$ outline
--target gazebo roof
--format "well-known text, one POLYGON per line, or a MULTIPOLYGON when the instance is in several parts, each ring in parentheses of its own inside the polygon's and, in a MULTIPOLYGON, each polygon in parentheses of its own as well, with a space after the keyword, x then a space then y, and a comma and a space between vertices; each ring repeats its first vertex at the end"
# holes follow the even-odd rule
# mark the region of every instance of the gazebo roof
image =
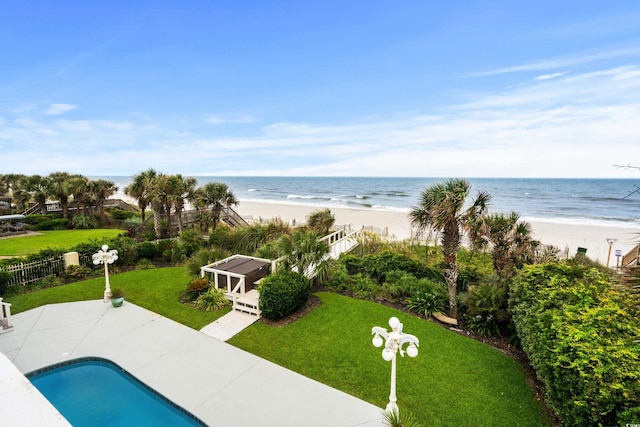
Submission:
POLYGON ((232 273, 240 275, 246 275, 254 271, 259 270, 271 264, 270 260, 239 255, 235 255, 230 257, 202 267, 202 270, 211 272, 215 271, 232 273))

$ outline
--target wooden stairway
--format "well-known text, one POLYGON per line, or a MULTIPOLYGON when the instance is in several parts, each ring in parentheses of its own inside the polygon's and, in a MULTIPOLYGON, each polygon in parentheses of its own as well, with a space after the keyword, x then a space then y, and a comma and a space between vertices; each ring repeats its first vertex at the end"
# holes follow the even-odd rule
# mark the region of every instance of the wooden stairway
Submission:
POLYGON ((261 317, 261 312, 259 308, 259 294, 256 289, 252 289, 244 294, 244 296, 234 298, 232 306, 233 310, 253 315, 259 318, 261 317))

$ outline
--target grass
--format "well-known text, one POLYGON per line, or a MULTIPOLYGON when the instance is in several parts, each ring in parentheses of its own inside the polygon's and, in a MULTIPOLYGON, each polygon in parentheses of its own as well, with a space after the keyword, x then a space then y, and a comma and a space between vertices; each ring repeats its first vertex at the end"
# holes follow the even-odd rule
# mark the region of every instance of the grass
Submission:
MULTIPOLYGON (((125 300, 135 304, 197 330, 212 322, 228 312, 229 308, 215 312, 202 312, 179 302, 179 297, 191 277, 182 267, 173 267, 144 270, 137 270, 125 273, 110 275, 110 286, 115 287, 122 287, 125 292, 125 300)), ((105 285, 104 277, 97 278, 14 296, 6 300, 12 304, 12 313, 17 313, 47 304, 87 300, 102 299, 105 285)))
POLYGON ((27 235, 25 236, 0 239, 0 256, 23 256, 35 253, 47 248, 54 249, 69 249, 78 244, 92 240, 100 240, 104 238, 111 238, 126 233, 122 230, 116 229, 89 229, 87 230, 68 230, 40 231, 38 235, 27 235))
POLYGON ((372 302, 356 300, 330 293, 319 293, 322 304, 296 322, 283 327, 274 327, 261 323, 256 323, 230 340, 231 344, 299 373, 384 408, 388 401, 390 364, 382 359, 380 350, 371 344, 371 326, 388 327, 388 318, 397 316, 404 323, 404 331, 418 337, 420 341, 419 355, 415 359, 398 357, 397 372, 397 392, 400 411, 407 411, 424 425, 435 426, 469 425, 478 426, 538 426, 552 425, 544 409, 537 401, 527 382, 523 368, 517 361, 486 345, 447 330, 430 322, 372 302))
MULTIPOLYGON (((405 332, 415 335, 421 340, 417 358, 399 357, 397 393, 400 410, 408 412, 425 426, 471 425, 476 426, 551 426, 544 409, 527 383, 523 368, 517 361, 485 345, 447 330, 430 322, 372 302, 357 300, 330 293, 319 293, 322 304, 292 324, 282 327, 273 327, 259 321, 232 339, 229 343, 299 373, 384 408, 388 400, 390 364, 382 359, 380 350, 371 344, 371 326, 389 327, 387 321, 393 315, 403 322, 405 332)), ((191 277, 182 267, 130 271, 110 276, 111 286, 124 287, 128 301, 198 330, 229 311, 205 313, 179 303, 179 296, 191 277)), ((12 312, 17 313, 46 304, 102 298, 105 278, 101 277, 11 297, 12 312)))

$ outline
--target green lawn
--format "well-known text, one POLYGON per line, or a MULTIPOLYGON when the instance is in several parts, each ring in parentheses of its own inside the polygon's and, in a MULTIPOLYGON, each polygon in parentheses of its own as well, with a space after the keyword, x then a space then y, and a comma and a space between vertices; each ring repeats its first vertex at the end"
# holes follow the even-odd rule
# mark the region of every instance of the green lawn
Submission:
POLYGON ((419 353, 416 359, 398 357, 397 382, 398 404, 401 412, 405 409, 425 426, 540 426, 551 425, 542 406, 537 402, 534 393, 527 384, 523 368, 517 361, 483 344, 452 332, 430 322, 372 302, 357 300, 330 293, 319 293, 323 304, 301 319, 285 327, 272 327, 260 322, 255 324, 230 340, 231 344, 297 372, 384 408, 388 401, 389 389, 390 363, 383 361, 380 350, 371 344, 371 327, 376 326, 388 327, 388 318, 397 316, 404 323, 404 331, 418 337, 420 341, 419 353))
MULTIPOLYGON (((322 304, 300 319, 286 327, 271 327, 259 321, 229 341, 233 345, 383 408, 388 401, 390 364, 382 359, 380 350, 371 344, 371 326, 388 327, 388 318, 396 315, 404 324, 404 331, 420 338, 420 353, 415 360, 407 357, 398 359, 398 403, 400 410, 409 412, 425 426, 547 426, 551 424, 527 383, 522 366, 515 360, 485 345, 452 332, 430 322, 372 302, 356 300, 330 293, 319 293, 322 304)), ((229 311, 203 313, 182 304, 177 299, 190 277, 182 267, 140 270, 110 276, 111 285, 125 287, 127 300, 192 328, 199 329, 229 311)), ((12 313, 17 313, 45 304, 103 298, 104 277, 11 297, 12 313)))
POLYGON ((100 240, 106 237, 107 238, 115 237, 126 232, 124 230, 114 229, 91 229, 87 230, 69 230, 39 231, 40 235, 32 235, 0 239, 0 256, 23 256, 39 252, 44 249, 68 249, 78 244, 92 240, 100 240))

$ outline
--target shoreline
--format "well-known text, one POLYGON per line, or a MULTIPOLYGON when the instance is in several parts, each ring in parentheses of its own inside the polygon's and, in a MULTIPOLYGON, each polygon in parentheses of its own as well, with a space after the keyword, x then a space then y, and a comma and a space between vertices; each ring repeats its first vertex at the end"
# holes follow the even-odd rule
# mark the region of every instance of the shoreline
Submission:
MULTIPOLYGON (((586 256, 605 265, 609 251, 609 245, 606 239, 611 237, 618 240, 611 248, 609 266, 616 266, 616 250, 620 250, 623 257, 640 242, 640 227, 625 227, 562 223, 547 221, 531 221, 523 219, 531 225, 534 238, 547 245, 554 245, 563 253, 568 250, 570 258, 576 254, 578 247, 587 249, 586 256)), ((388 235, 401 240, 411 238, 411 229, 406 212, 369 209, 357 209, 328 207, 335 217, 335 224, 339 226, 351 225, 353 229, 371 226, 380 230, 388 230, 388 235)), ((279 218, 285 222, 298 225, 305 223, 309 214, 324 207, 299 204, 292 204, 272 202, 258 202, 254 200, 240 200, 235 209, 242 216, 266 220, 274 218, 279 218)))

